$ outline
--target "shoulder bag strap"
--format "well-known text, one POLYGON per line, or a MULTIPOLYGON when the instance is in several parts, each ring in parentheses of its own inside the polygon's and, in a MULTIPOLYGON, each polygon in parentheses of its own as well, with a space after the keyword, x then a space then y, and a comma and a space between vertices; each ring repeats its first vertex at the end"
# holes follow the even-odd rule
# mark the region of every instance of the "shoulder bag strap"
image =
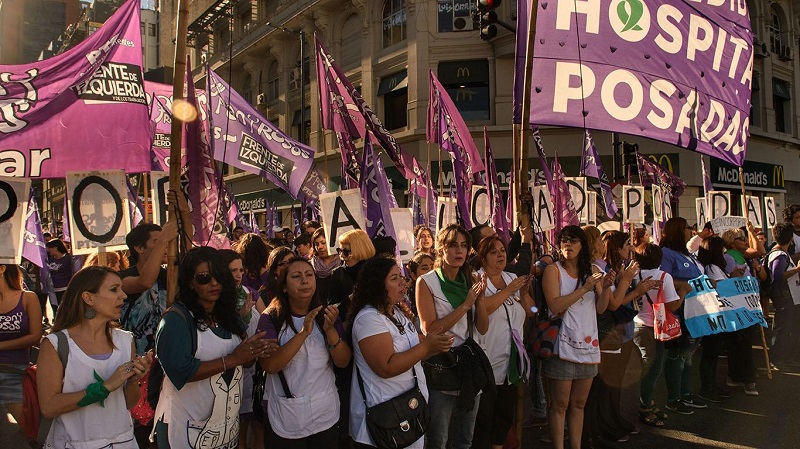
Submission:
POLYGON ((56 333, 57 341, 57 345, 56 349, 64 371, 65 372, 68 361, 69 355, 69 345, 65 331, 62 330, 56 333))
MULTIPOLYGON (((363 379, 358 368, 357 363, 353 362, 353 366, 356 373, 360 391, 362 395, 362 401, 364 402, 365 408, 368 408, 366 400, 366 396, 363 379)), ((418 379, 415 370, 416 363, 411 366, 411 371, 414 378, 414 388, 419 390, 418 379)), ((406 334, 406 338, 410 341, 409 337, 406 334)))
MULTIPOLYGON (((661 283, 662 281, 662 286, 659 287, 659 289, 663 288, 663 282, 666 272, 662 272, 662 274, 660 278, 661 283)), ((653 304, 653 302, 647 291, 646 290, 645 295, 650 303, 652 306, 653 304)), ((644 279, 642 279, 641 270, 639 273, 639 277, 640 281, 644 279)))

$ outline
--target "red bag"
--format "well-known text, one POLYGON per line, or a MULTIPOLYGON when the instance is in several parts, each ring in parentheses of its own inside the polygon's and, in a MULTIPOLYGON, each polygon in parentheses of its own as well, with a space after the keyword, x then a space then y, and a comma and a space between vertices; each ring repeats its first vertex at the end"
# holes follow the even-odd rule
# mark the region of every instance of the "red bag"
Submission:
POLYGON ((148 397, 148 376, 144 375, 139 381, 141 393, 140 397, 137 403, 130 411, 132 418, 143 426, 147 426, 152 420, 155 414, 147 399, 148 397))
MULTIPOLYGON (((665 306, 663 284, 660 288, 655 303, 651 300, 654 316, 654 336, 656 340, 664 342, 678 338, 682 335, 681 324, 678 318, 669 310, 665 306)), ((662 273, 661 280, 662 284, 665 273, 662 273)))

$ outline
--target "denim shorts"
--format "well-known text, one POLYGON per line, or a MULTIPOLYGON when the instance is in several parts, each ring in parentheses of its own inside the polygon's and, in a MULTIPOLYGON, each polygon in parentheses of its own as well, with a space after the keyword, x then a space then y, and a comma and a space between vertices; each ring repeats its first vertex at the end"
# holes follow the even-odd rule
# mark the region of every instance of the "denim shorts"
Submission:
POLYGON ((553 356, 543 361, 542 366, 542 376, 548 378, 558 380, 570 380, 587 379, 595 377, 598 373, 598 364, 581 364, 561 359, 557 356, 553 356))
MULTIPOLYGON (((23 374, 0 372, 0 404, 21 404, 23 401, 23 393, 22 384, 23 374)), ((13 365, 13 367, 23 371, 28 368, 28 365, 13 365)))

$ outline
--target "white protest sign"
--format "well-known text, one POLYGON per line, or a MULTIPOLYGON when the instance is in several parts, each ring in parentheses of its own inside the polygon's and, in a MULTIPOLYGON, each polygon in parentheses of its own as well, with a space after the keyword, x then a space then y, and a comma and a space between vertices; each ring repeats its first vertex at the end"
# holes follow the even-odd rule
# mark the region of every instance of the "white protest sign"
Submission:
POLYGON ((653 184, 651 188, 652 190, 652 205, 653 217, 654 221, 658 222, 662 222, 666 221, 664 218, 663 203, 664 205, 663 196, 663 192, 660 186, 653 184))
POLYGON ((455 198, 447 197, 440 197, 438 199, 438 204, 436 216, 436 230, 437 234, 442 229, 451 224, 457 223, 457 201, 455 198))
POLYGON ((597 225, 597 208, 598 194, 595 192, 588 192, 587 197, 586 216, 586 220, 581 222, 588 225, 595 226, 597 225))
POLYGON ((391 208, 390 212, 396 235, 396 241, 401 261, 406 262, 410 260, 414 254, 413 216, 411 208, 391 208))
POLYGON ((555 228, 554 208, 548 187, 545 184, 536 186, 532 183, 528 186, 532 188, 533 205, 532 212, 532 220, 535 225, 534 231, 547 231, 555 228))
POLYGON ((645 205, 644 200, 645 192, 645 188, 640 186, 630 186, 628 185, 623 187, 623 222, 632 223, 645 223, 645 205))
POLYGON ((128 249, 124 239, 130 231, 130 217, 128 199, 128 191, 125 174, 121 169, 111 171, 77 172, 66 172, 66 186, 68 194, 68 204, 73 254, 89 254, 101 251, 111 251, 128 249))
POLYGON ((725 216, 721 217, 714 218, 710 220, 712 228, 715 234, 721 234, 727 230, 732 229, 740 228, 746 226, 747 218, 740 216, 725 216))
POLYGON ((586 221, 588 196, 587 195, 587 177, 565 177, 570 195, 576 212, 581 223, 585 223, 586 221))
POLYGON ((731 214, 731 196, 730 192, 724 191, 709 191, 707 195, 709 213, 711 219, 726 216, 731 214))
POLYGON ((167 222, 168 214, 168 204, 167 193, 169 189, 169 173, 161 171, 154 171, 150 173, 151 200, 153 209, 153 215, 152 222, 161 225, 167 222))
POLYGON ((479 224, 490 225, 491 213, 488 193, 488 189, 484 186, 473 185, 470 203, 470 218, 473 226, 478 226, 479 224))
POLYGON ((744 214, 754 227, 758 228, 762 228, 762 215, 761 217, 762 210, 760 204, 760 197, 746 195, 743 200, 742 209, 744 214))
POLYGON ((764 205, 766 218, 765 221, 766 228, 770 229, 775 226, 778 222, 778 218, 775 201, 774 197, 764 197, 764 205))
POLYGON ((331 250, 338 246, 338 240, 341 235, 348 231, 356 229, 366 229, 365 220, 361 193, 359 189, 349 189, 351 190, 340 191, 327 193, 320 195, 320 211, 330 255, 335 252, 331 250))
POLYGON ((705 224, 709 221, 708 209, 708 205, 707 201, 705 197, 695 198, 695 204, 697 221, 697 225, 698 229, 702 229, 705 224))
POLYGON ((2 177, 0 181, 0 264, 17 264, 21 263, 22 243, 24 237, 30 187, 30 179, 2 177))

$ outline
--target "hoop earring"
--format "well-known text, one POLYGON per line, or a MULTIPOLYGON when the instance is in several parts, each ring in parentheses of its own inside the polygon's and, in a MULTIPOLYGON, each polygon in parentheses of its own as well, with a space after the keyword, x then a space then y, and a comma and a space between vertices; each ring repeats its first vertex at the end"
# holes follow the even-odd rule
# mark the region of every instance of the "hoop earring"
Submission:
POLYGON ((95 318, 96 316, 96 312, 93 308, 89 307, 87 307, 84 311, 83 315, 85 319, 90 320, 95 318))

